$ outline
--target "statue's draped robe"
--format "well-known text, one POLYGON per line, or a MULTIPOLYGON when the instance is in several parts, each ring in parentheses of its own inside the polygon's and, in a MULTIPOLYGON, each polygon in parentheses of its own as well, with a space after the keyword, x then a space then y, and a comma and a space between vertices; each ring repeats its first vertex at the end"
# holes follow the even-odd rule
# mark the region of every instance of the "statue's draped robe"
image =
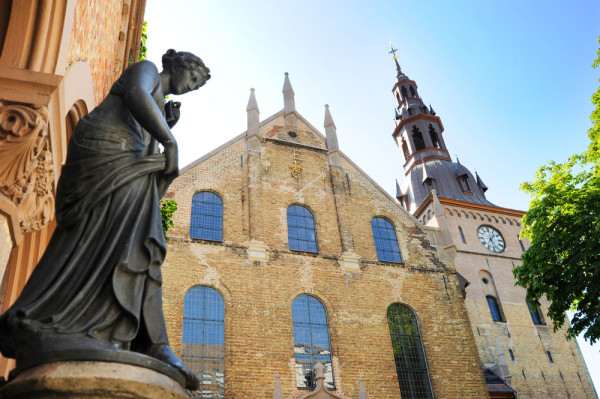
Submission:
MULTIPOLYGON (((153 343, 167 343, 161 302, 161 265, 167 250, 162 230, 159 201, 171 180, 162 175, 165 164, 164 154, 156 154, 156 143, 129 111, 124 100, 124 94, 128 84, 143 67, 147 73, 148 65, 133 64, 115 84, 106 99, 78 123, 70 140, 67 161, 63 167, 57 190, 57 227, 45 253, 32 274, 21 295, 9 310, 0 317, 0 349, 5 356, 15 357, 15 341, 7 334, 17 326, 53 336, 95 338, 126 350, 141 328, 145 328, 144 339, 153 343)), ((152 95, 160 109, 165 108, 158 72, 152 64, 156 83, 152 95)))

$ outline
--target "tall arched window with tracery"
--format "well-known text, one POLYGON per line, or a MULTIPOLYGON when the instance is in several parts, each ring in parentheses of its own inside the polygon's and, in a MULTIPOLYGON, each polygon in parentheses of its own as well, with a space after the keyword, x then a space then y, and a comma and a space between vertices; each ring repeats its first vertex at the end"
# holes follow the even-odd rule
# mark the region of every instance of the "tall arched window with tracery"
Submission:
POLYGON ((422 150, 426 148, 425 142, 421 133, 417 126, 413 126, 412 133, 413 131, 413 135, 412 135, 415 148, 416 151, 422 150))
POLYGON ((397 372, 401 395, 403 399, 433 399, 432 389, 426 360, 417 319, 415 314, 408 306, 398 303, 393 303, 388 307, 387 316, 390 332, 395 363, 397 372))
POLYGON ((312 296, 303 294, 295 298, 292 304, 292 315, 294 339, 294 347, 296 368, 297 384, 298 388, 315 388, 314 371, 314 366, 320 362, 325 366, 325 384, 326 388, 335 389, 334 381, 329 336, 327 316, 324 305, 316 298, 312 296))
POLYGON ((402 263, 402 261, 394 225, 386 219, 381 217, 374 217, 371 222, 374 241, 378 260, 383 261, 399 263, 402 263))
POLYGON ((225 398, 224 335, 224 302, 220 293, 213 288, 205 286, 197 286, 190 289, 185 296, 183 314, 182 349, 182 361, 198 376, 201 385, 199 390, 193 393, 193 398, 225 398))
POLYGON ((288 235, 289 249, 294 250, 318 253, 313 213, 307 208, 300 205, 292 205, 288 207, 287 213, 288 235))
POLYGON ((193 196, 192 203, 190 230, 190 238, 209 240, 223 242, 223 203, 220 197, 215 193, 208 191, 202 191, 197 193, 193 196))

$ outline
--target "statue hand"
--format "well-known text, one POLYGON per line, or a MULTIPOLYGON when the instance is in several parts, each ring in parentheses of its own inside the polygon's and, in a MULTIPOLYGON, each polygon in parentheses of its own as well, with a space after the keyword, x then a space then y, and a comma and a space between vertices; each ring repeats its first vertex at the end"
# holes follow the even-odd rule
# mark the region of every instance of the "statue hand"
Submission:
POLYGON ((180 118, 180 110, 181 102, 175 102, 171 100, 165 104, 165 118, 169 127, 171 128, 177 123, 180 118))

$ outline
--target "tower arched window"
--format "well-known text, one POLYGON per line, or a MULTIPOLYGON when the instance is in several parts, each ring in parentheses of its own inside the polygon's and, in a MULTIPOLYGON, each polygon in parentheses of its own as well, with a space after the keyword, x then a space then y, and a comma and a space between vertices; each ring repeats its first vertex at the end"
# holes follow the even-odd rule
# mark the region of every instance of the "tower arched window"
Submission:
POLYGON ((387 316, 399 385, 402 398, 415 399, 433 399, 431 383, 417 319, 415 314, 408 306, 398 303, 393 303, 388 307, 387 316))
POLYGON ((413 85, 409 86, 409 89, 412 97, 416 97, 416 92, 413 86, 411 86, 413 85))
POLYGON ((408 160, 410 156, 410 152, 408 148, 407 144, 404 140, 402 143, 402 150, 406 161, 407 160, 408 160))
POLYGON ((421 107, 422 112, 426 114, 428 113, 427 107, 426 106, 422 106, 424 107, 421 107))
POLYGON ((440 145, 439 137, 435 129, 432 124, 429 124, 429 132, 430 136, 433 146, 437 148, 441 148, 440 145))
POLYGON ((214 241, 223 241, 223 204, 221 198, 215 193, 208 191, 203 191, 193 195, 192 204, 190 230, 190 238, 203 239, 214 241))
POLYGON ((373 235, 377 254, 378 260, 383 261, 399 263, 402 263, 402 260, 399 248, 396 234, 394 226, 391 222, 386 219, 379 217, 374 217, 371 222, 373 235))
POLYGON ((413 115, 413 111, 412 108, 408 108, 407 111, 409 116, 412 116, 413 115))
POLYGON ((487 301, 488 305, 492 318, 493 321, 504 321, 500 307, 496 298, 492 296, 486 296, 487 301))
POLYGON ((313 213, 306 207, 299 205, 292 205, 288 207, 287 213, 288 233, 289 249, 294 250, 310 252, 318 252, 317 247, 313 213))
POLYGON ((316 298, 312 296, 303 294, 295 298, 292 304, 292 314, 294 341, 294 346, 297 382, 297 388, 315 388, 314 371, 314 365, 320 362, 325 366, 325 386, 330 389, 335 389, 333 374, 327 316, 324 305, 316 298))
POLYGON ((413 134, 413 141, 415 148, 416 151, 422 150, 426 148, 425 142, 423 138, 422 134, 419 129, 415 126, 414 125, 412 130, 413 134))
POLYGON ((182 361, 198 376, 201 385, 199 390, 194 398, 208 397, 215 398, 225 398, 224 335, 224 302, 220 293, 213 288, 205 286, 197 286, 190 289, 185 295, 183 315, 182 350, 182 361))
POLYGON ((407 92, 406 87, 402 86, 401 89, 402 98, 405 99, 409 96, 408 95, 407 92))

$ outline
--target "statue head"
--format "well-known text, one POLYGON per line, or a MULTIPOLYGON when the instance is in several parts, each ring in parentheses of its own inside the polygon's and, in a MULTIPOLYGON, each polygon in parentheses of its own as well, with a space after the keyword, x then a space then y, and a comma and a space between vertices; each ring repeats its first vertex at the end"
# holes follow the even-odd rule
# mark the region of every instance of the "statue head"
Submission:
POLYGON ((178 52, 173 49, 169 49, 162 57, 163 70, 171 76, 170 83, 170 91, 174 94, 182 94, 189 91, 197 89, 205 84, 210 77, 210 70, 206 67, 201 59, 192 53, 186 52, 178 52))

